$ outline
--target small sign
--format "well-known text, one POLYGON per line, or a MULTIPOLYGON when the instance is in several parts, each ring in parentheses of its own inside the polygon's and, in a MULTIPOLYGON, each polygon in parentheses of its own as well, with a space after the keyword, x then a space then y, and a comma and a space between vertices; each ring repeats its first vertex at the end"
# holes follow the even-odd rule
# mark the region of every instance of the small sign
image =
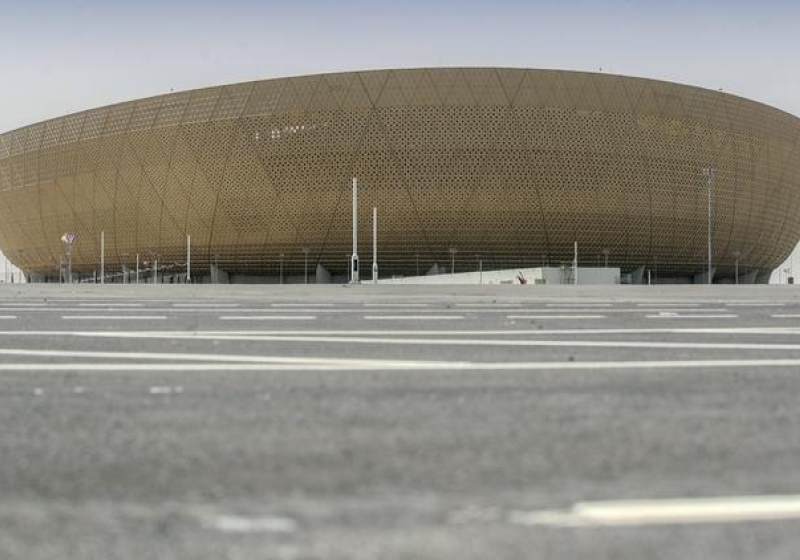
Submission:
POLYGON ((76 234, 70 233, 64 233, 61 237, 61 241, 71 246, 76 238, 76 234))

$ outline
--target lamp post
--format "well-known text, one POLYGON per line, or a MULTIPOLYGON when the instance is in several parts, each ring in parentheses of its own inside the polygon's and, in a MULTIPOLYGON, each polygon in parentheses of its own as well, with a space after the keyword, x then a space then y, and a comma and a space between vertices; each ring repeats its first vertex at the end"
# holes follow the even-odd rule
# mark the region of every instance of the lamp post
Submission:
POLYGON ((350 283, 359 284, 359 272, 357 248, 357 240, 358 218, 357 212, 358 202, 358 185, 356 177, 352 178, 352 255, 350 265, 350 283))
POLYGON ((712 232, 711 226, 712 222, 712 208, 711 204, 712 188, 715 176, 715 170, 712 168, 703 168, 703 176, 706 178, 708 194, 707 205, 707 227, 708 263, 707 284, 712 284, 712 240, 711 236, 712 232))
POLYGON ((377 208, 373 206, 373 252, 372 275, 372 283, 377 283, 378 279, 377 249, 377 208))
POLYGON ((304 254, 304 283, 308 285, 308 255, 310 251, 309 247, 304 247, 303 246, 302 251, 304 254))
POLYGON ((455 247, 448 248, 451 255, 451 275, 454 275, 454 271, 455 255, 458 251, 455 247))

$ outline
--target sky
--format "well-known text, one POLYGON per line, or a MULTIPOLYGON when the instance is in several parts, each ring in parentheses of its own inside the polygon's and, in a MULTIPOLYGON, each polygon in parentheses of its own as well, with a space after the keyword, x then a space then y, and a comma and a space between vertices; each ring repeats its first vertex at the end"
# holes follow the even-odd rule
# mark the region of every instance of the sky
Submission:
POLYGON ((168 92, 242 81, 323 72, 402 67, 457 66, 494 66, 598 71, 666 80, 734 93, 800 115, 800 4, 797 0, 339 0, 157 0, 0 0, 0 132, 89 108, 168 92))

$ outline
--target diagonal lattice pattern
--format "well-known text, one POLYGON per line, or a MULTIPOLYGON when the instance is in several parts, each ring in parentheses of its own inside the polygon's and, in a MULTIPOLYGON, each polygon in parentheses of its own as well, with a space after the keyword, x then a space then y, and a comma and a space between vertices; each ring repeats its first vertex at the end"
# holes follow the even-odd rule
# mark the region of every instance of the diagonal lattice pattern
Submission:
MULTIPOLYGON (((629 270, 644 265, 664 276, 692 276, 706 267, 707 187, 702 168, 716 169, 712 192, 714 260, 718 276, 731 276, 737 255, 741 272, 773 270, 791 251, 800 236, 800 120, 776 109, 728 94, 660 81, 578 72, 483 68, 452 68, 355 72, 258 81, 164 95, 71 114, 0 135, 0 247, 19 267, 52 275, 65 253, 59 240, 63 232, 77 233, 72 268, 89 273, 100 261, 100 231, 105 231, 107 269, 132 266, 137 253, 157 252, 162 262, 183 262, 186 234, 193 236, 193 265, 200 272, 214 262, 232 272, 276 275, 282 253, 286 273, 302 274, 305 247, 312 264, 320 263, 334 273, 344 272, 350 247, 350 185, 353 175, 360 181, 360 247, 369 248, 371 207, 379 207, 381 274, 411 274, 435 264, 450 265, 450 248, 457 249, 456 270, 473 270, 479 257, 487 268, 552 265, 571 260, 574 240, 578 242, 583 265, 608 263, 629 270)), ((364 250, 363 266, 370 267, 370 250, 364 250)))

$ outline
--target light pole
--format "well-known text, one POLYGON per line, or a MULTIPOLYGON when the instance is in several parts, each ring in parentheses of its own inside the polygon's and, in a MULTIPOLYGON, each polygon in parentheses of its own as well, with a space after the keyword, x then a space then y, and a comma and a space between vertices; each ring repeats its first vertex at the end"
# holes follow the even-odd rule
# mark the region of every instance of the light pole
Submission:
POLYGON ((378 279, 377 249, 377 208, 373 206, 373 252, 372 275, 372 283, 377 283, 378 279))
POLYGON ((739 283, 739 264, 740 250, 739 252, 738 250, 734 252, 735 260, 735 284, 738 285, 739 283))
POLYGON ((359 284, 359 272, 357 248, 357 240, 358 218, 357 211, 358 187, 357 180, 354 176, 352 180, 352 254, 350 267, 351 273, 350 281, 355 284, 359 284))
POLYGON ((104 285, 105 273, 105 240, 104 231, 101 231, 101 274, 100 283, 104 285))
POLYGON ((147 252, 151 257, 153 264, 153 284, 156 285, 158 281, 158 256, 156 248, 150 248, 147 252))
POLYGON ((482 271, 483 273, 482 264, 482 260, 479 254, 476 257, 478 261, 479 275, 479 284, 483 285, 482 284, 482 271))
POLYGON ((302 251, 304 254, 304 283, 308 285, 308 255, 310 250, 308 247, 304 247, 303 246, 302 251))
POLYGON ((715 170, 712 168, 703 168, 703 174, 706 179, 708 190, 707 214, 708 218, 707 228, 708 236, 707 242, 708 246, 708 273, 707 282, 710 286, 712 282, 712 228, 712 208, 711 204, 712 188, 715 175, 715 170))
POLYGON ((451 275, 454 275, 454 271, 455 255, 458 251, 455 247, 448 248, 451 255, 451 275))

